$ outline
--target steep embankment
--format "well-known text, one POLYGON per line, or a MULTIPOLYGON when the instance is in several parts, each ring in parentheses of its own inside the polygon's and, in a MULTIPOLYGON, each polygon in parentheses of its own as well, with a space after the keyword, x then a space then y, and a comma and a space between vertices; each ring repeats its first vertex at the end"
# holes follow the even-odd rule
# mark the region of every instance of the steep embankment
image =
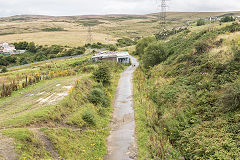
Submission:
POLYGON ((240 132, 240 69, 240 52, 239 37, 240 25, 236 23, 229 26, 209 30, 205 30, 197 33, 188 31, 183 32, 166 42, 158 42, 148 43, 143 53, 138 53, 142 59, 142 63, 144 67, 140 67, 135 74, 135 105, 139 152, 139 159, 184 159, 224 159, 239 159, 240 155, 239 142, 240 132))

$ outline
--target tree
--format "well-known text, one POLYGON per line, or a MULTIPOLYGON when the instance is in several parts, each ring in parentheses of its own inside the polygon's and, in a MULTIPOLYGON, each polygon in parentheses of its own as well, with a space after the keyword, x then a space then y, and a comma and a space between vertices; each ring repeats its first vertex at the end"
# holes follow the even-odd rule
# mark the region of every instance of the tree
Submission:
POLYGON ((149 45, 145 50, 142 58, 143 62, 145 68, 149 69, 149 68, 154 66, 166 60, 168 56, 168 54, 166 50, 165 45, 161 42, 156 42, 149 44, 149 45))
POLYGON ((110 45, 109 48, 110 51, 117 51, 118 49, 116 45, 110 45))
POLYGON ((20 64, 21 65, 28 64, 28 62, 26 58, 25 57, 21 57, 19 62, 20 64))
POLYGON ((220 21, 221 22, 230 22, 235 21, 235 17, 234 19, 233 16, 227 16, 223 17, 220 21))
POLYGON ((197 26, 200 26, 205 25, 205 21, 203 19, 199 19, 197 22, 197 26))
POLYGON ((135 54, 140 56, 144 54, 144 49, 147 48, 150 43, 157 41, 155 37, 147 37, 142 39, 137 43, 136 47, 136 51, 135 54))
POLYGON ((18 50, 26 50, 28 46, 28 42, 24 41, 22 42, 14 43, 15 48, 18 50))
POLYGON ((11 55, 7 55, 9 56, 6 56, 3 58, 11 64, 12 63, 16 63, 17 58, 11 55))
POLYGON ((1 66, 5 66, 9 65, 9 62, 2 56, 0 56, 0 64, 1 66))
POLYGON ((0 72, 5 73, 9 70, 6 69, 8 68, 4 66, 3 68, 2 66, 2 71, 0 72))
POLYGON ((40 52, 36 54, 34 58, 35 61, 42 61, 47 59, 47 58, 44 54, 43 52, 40 52))
POLYGON ((36 46, 34 42, 30 42, 27 47, 26 49, 31 52, 36 53, 36 46))

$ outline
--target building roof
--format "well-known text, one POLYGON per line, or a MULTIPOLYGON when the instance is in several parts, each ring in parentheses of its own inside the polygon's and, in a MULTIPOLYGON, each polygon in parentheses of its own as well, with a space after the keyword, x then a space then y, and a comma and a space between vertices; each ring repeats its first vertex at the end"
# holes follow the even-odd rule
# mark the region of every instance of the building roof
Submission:
POLYGON ((110 58, 125 57, 129 57, 129 53, 127 52, 111 52, 103 51, 105 52, 101 52, 101 54, 96 54, 91 58, 110 58))

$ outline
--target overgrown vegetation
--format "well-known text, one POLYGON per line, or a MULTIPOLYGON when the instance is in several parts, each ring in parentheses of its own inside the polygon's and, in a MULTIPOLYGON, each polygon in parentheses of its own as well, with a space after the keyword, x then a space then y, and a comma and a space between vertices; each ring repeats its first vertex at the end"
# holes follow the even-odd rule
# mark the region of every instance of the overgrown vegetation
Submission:
POLYGON ((118 39, 117 42, 116 46, 117 45, 119 47, 123 47, 135 45, 137 44, 137 40, 140 38, 133 39, 127 38, 121 38, 123 39, 118 39))
POLYGON ((85 47, 70 47, 57 45, 47 46, 35 45, 35 43, 33 42, 27 42, 26 41, 22 42, 14 43, 16 49, 21 50, 26 50, 26 52, 21 54, 15 55, 0 55, 0 66, 9 66, 22 65, 34 62, 42 61, 59 57, 72 56, 81 55, 85 53, 86 49, 85 47))
POLYGON ((184 31, 187 32, 188 32, 190 31, 186 28, 188 27, 184 27, 182 28, 177 28, 179 29, 174 28, 171 30, 165 30, 160 33, 156 34, 155 35, 156 39, 159 40, 164 40, 173 35, 184 31))
MULTIPOLYGON (((73 88, 69 89, 69 95, 64 98, 66 99, 55 105, 44 105, 40 107, 32 106, 19 106, 11 107, 12 112, 8 115, 6 119, 1 115, 0 126, 10 128, 3 131, 4 135, 14 138, 17 143, 17 149, 20 159, 53 159, 52 155, 46 149, 38 137, 30 130, 25 128, 27 126, 38 126, 45 127, 40 130, 47 136, 49 140, 54 146, 59 156, 58 158, 71 159, 102 159, 107 152, 106 144, 105 140, 109 133, 109 129, 104 129, 110 125, 112 109, 112 101, 115 93, 120 72, 122 72, 125 67, 118 63, 113 62, 91 63, 83 58, 80 61, 66 62, 63 65, 67 65, 80 74, 73 88), (107 74, 109 74, 108 85, 103 85, 103 81, 98 81, 93 78, 92 73, 100 70, 101 66, 105 66, 108 70, 107 74), (58 130, 53 126, 58 126, 58 130), (20 129, 13 129, 16 127, 20 129)), ((45 83, 47 81, 41 81, 38 84, 26 87, 26 89, 15 92, 12 96, 16 96, 29 93, 29 89, 45 83)), ((6 102, 12 97, 1 99, 1 106, 5 100, 6 102)), ((47 66, 48 70, 52 70, 51 66, 47 66)), ((56 78, 56 84, 61 82, 56 78)), ((55 75, 54 71, 48 73, 55 75)), ((39 96, 41 95, 33 95, 32 97, 39 96)), ((0 114, 4 116, 4 112, 0 114)), ((69 76, 65 81, 72 76, 69 76)))
POLYGON ((152 42, 141 40, 137 46, 136 50, 141 59, 142 66, 135 74, 135 96, 137 129, 139 135, 138 139, 140 159, 184 159, 190 160, 205 159, 237 159, 240 157, 239 140, 239 116, 240 112, 239 103, 239 94, 240 90, 239 86, 240 74, 239 69, 240 65, 239 56, 239 39, 228 40, 230 43, 218 38, 221 35, 232 33, 240 31, 238 22, 233 24, 219 29, 209 30, 205 30, 195 33, 181 33, 166 42, 152 42), (211 58, 209 55, 218 48, 222 54, 221 47, 228 47, 227 53, 233 53, 226 60, 225 56, 217 59, 211 58), (166 48, 163 50, 159 49, 166 48))
POLYGON ((204 19, 199 19, 197 22, 197 26, 201 26, 206 24, 204 23, 206 23, 204 19))
POLYGON ((220 22, 230 22, 235 21, 235 18, 232 16, 226 16, 222 18, 221 18, 220 22))

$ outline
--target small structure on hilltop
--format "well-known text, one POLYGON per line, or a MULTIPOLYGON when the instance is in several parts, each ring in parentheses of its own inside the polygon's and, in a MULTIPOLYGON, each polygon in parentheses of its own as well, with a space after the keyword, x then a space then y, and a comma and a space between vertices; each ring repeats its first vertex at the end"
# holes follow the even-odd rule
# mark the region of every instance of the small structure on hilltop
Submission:
POLYGON ((93 61, 95 62, 104 60, 107 61, 113 61, 125 64, 128 64, 130 61, 130 56, 128 52, 113 52, 104 51, 104 52, 99 53, 101 54, 95 54, 92 58, 93 61))
POLYGON ((16 50, 14 45, 6 43, 5 41, 4 43, 0 43, 0 54, 7 54, 5 55, 12 54, 16 54, 16 50))

